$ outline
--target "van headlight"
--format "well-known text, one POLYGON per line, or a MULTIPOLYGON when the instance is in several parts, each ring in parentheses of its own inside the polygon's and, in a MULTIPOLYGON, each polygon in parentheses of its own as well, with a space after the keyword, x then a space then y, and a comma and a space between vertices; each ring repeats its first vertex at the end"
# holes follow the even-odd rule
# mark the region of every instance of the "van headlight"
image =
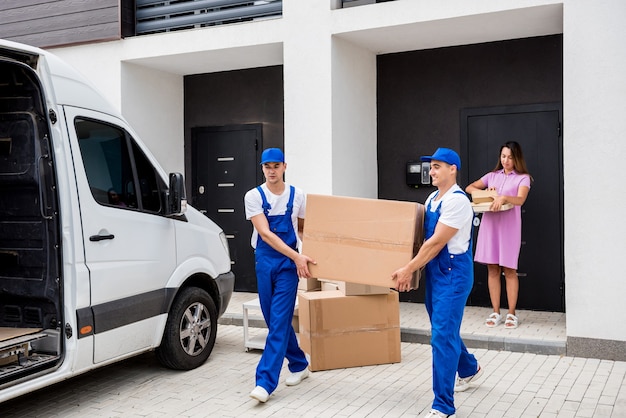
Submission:
POLYGON ((229 247, 228 239, 224 233, 223 231, 221 232, 220 232, 219 236, 223 246, 229 258, 230 258, 230 254, 229 247))

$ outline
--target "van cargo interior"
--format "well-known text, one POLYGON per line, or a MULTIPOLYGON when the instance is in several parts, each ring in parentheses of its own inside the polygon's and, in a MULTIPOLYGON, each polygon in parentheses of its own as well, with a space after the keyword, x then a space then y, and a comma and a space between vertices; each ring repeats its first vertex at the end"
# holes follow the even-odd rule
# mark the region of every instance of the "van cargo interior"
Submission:
POLYGON ((61 248, 58 209, 58 199, 45 102, 36 75, 28 66, 9 60, 0 60, 0 384, 56 365, 61 358, 63 323, 61 300, 62 291, 61 248))

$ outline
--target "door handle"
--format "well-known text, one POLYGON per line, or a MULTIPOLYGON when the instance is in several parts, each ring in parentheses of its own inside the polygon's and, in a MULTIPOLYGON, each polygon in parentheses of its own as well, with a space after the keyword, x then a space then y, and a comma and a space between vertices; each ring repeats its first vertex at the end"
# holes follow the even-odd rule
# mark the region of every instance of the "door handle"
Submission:
POLYGON ((113 234, 110 234, 106 235, 93 235, 89 237, 89 240, 93 242, 98 242, 98 241, 114 239, 114 235, 113 234))

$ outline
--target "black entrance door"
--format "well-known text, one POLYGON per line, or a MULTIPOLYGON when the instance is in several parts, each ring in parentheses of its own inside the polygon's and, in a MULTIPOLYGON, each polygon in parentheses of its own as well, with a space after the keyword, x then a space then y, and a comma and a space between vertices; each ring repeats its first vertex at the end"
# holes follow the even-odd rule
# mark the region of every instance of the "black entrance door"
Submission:
POLYGON ((262 145, 262 125, 258 124, 218 127, 201 127, 192 129, 192 182, 191 203, 213 220, 223 229, 228 238, 232 263, 232 269, 236 278, 234 291, 257 292, 254 264, 254 254, 250 244, 252 224, 246 220, 243 199, 246 192, 260 183, 262 176, 260 168, 258 151, 262 145))
MULTIPOLYGON (((530 173, 534 179, 528 198, 522 209, 522 244, 518 269, 520 288, 517 308, 524 309, 564 312, 563 211, 563 184, 561 124, 562 114, 560 104, 535 105, 463 110, 461 114, 462 148, 465 167, 462 174, 467 177, 461 179, 461 184, 467 185, 493 169, 498 161, 500 146, 507 141, 514 140, 520 143, 530 173)), ((475 263, 475 284, 468 303, 475 306, 491 306, 488 291, 486 266, 475 263)), ((504 280, 503 276, 501 307, 507 307, 504 280)))

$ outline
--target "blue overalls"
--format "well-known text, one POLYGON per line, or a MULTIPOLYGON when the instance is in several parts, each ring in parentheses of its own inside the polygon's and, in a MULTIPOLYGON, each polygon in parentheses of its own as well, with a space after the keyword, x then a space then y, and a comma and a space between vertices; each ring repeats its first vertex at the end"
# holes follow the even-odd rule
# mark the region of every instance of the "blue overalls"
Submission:
MULTIPOLYGON (((276 389, 284 358, 288 359, 288 367, 291 372, 298 372, 304 370, 308 365, 304 352, 300 348, 292 325, 292 321, 297 290, 299 280, 294 262, 268 245, 259 236, 255 252, 257 283, 261 309, 269 331, 266 341, 264 350, 256 370, 256 385, 265 388, 270 394, 276 389)), ((263 202, 263 209, 271 231, 277 235, 290 247, 297 251, 297 239, 292 222, 293 202, 296 189, 290 185, 290 195, 285 215, 269 215, 270 206, 260 185, 257 189, 261 195, 263 202)))
MULTIPOLYGON (((433 375, 433 391, 435 396, 432 408, 449 415, 455 414, 454 397, 454 389, 457 371, 460 377, 467 377, 477 373, 478 363, 474 356, 468 352, 460 336, 460 329, 465 305, 473 284, 473 268, 471 234, 469 246, 465 253, 456 255, 450 254, 447 245, 443 247, 439 254, 426 265, 425 270, 426 283, 425 296, 425 305, 430 318, 432 334, 431 341, 433 361, 432 371, 433 375)), ((435 212, 431 212, 431 203, 437 195, 429 202, 425 214, 425 239, 429 239, 434 234, 435 228, 441 214, 441 202, 435 212)), ((460 189, 454 192, 464 194, 460 189)))

